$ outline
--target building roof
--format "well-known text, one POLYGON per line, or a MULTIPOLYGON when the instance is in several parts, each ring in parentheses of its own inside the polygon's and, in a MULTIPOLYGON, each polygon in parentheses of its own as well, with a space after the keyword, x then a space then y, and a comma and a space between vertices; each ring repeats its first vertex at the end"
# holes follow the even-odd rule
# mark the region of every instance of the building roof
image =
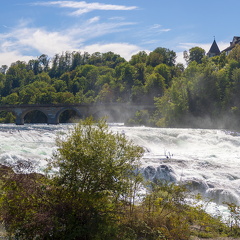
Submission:
POLYGON ((235 37, 234 35, 233 40, 234 41, 230 42, 230 46, 223 50, 223 52, 227 52, 232 50, 237 44, 240 44, 240 37, 236 36, 235 37))
POLYGON ((208 53, 206 54, 209 55, 215 55, 215 56, 220 54, 220 51, 218 46, 215 40, 215 38, 210 49, 208 53))

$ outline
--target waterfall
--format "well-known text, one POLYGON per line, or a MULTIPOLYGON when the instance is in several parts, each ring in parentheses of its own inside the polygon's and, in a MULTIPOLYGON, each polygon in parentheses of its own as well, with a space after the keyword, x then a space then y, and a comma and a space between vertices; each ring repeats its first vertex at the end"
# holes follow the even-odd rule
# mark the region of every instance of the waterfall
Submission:
MULTIPOLYGON (((197 193, 201 193, 203 197, 210 199, 219 204, 226 202, 233 202, 239 204, 240 194, 240 134, 236 132, 229 132, 224 130, 202 129, 157 128, 143 127, 129 127, 119 124, 113 124, 109 126, 113 132, 124 132, 125 136, 136 144, 141 146, 145 149, 145 153, 141 161, 141 170, 146 179, 150 180, 155 179, 171 181, 171 182, 187 184, 191 191, 197 193)), ((47 125, 45 124, 28 124, 21 126, 17 126, 13 124, 0 124, 0 163, 7 165, 13 165, 19 162, 32 162, 36 169, 40 171, 44 168, 47 158, 50 158, 56 149, 55 141, 57 134, 65 134, 67 130, 73 126, 72 124, 47 125)))

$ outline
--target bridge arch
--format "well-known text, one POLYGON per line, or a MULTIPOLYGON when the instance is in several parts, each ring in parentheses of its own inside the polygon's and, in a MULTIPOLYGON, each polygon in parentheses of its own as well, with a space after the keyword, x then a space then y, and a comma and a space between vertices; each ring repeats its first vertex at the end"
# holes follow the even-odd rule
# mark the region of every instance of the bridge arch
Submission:
POLYGON ((47 113, 43 113, 45 112, 40 110, 33 110, 35 109, 28 111, 22 116, 23 118, 24 123, 46 123, 48 122, 48 118, 46 114, 47 113))
MULTIPOLYGON (((40 121, 40 123, 46 123, 48 122, 48 118, 47 114, 44 110, 40 109, 36 109, 32 108, 33 109, 28 109, 22 112, 21 117, 21 118, 23 122, 24 123, 25 123, 27 115, 32 114, 30 113, 37 114, 38 114, 44 118, 44 121, 40 121)), ((33 121, 33 123, 38 123, 34 121, 33 121)))
POLYGON ((77 118, 79 118, 79 119, 84 117, 84 116, 78 109, 74 107, 68 107, 70 106, 66 107, 65 107, 59 110, 56 114, 56 119, 57 125, 60 121, 60 118, 61 114, 62 114, 67 111, 72 111, 76 113, 77 118))

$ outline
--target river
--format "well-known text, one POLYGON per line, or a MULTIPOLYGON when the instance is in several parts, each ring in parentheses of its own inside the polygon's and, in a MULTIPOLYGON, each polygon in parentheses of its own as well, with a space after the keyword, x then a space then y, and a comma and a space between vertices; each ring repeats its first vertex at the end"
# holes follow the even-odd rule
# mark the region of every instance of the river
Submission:
MULTIPOLYGON (((205 199, 211 199, 217 204, 221 204, 226 201, 240 204, 240 134, 236 132, 231 132, 223 130, 205 129, 154 128, 146 127, 129 127, 119 124, 110 124, 110 129, 114 132, 124 132, 127 138, 131 139, 136 144, 145 148, 145 154, 141 160, 143 173, 146 178, 151 180, 155 178, 160 179, 164 179, 175 182, 188 182, 192 191, 201 193, 205 199)), ((29 124, 18 126, 11 124, 0 124, 0 163, 13 166, 17 163, 22 162, 31 162, 38 171, 42 171, 46 163, 46 159, 52 156, 53 152, 56 150, 55 141, 57 134, 64 134, 74 125, 70 124, 49 125, 43 124, 29 124)))

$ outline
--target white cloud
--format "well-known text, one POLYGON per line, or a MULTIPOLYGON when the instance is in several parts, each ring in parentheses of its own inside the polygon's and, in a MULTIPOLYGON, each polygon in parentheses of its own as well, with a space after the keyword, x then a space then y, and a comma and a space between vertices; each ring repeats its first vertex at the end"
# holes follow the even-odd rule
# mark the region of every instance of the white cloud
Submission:
POLYGON ((154 33, 158 33, 171 31, 171 29, 167 28, 163 28, 163 26, 159 24, 154 24, 154 25, 150 27, 150 30, 154 32, 154 33))
POLYGON ((16 51, 11 51, 13 52, 0 52, 0 66, 5 65, 9 66, 12 65, 10 64, 19 60, 20 61, 25 61, 27 62, 35 57, 31 56, 25 56, 20 53, 16 51))
POLYGON ((14 28, 8 29, 8 32, 0 34, 0 66, 5 64, 9 66, 13 62, 19 60, 23 60, 27 61, 43 54, 45 54, 51 57, 56 54, 68 51, 82 51, 97 52, 113 51, 128 59, 131 55, 140 49, 135 45, 131 45, 127 43, 113 43, 105 42, 94 44, 88 46, 88 42, 102 36, 115 32, 124 31, 126 27, 135 23, 123 22, 105 22, 101 23, 99 17, 94 17, 81 24, 77 24, 70 28, 59 31, 48 31, 43 28, 38 28, 28 27, 27 21, 24 25, 22 20, 19 25, 14 28), (32 57, 34 52, 37 56, 32 57))
POLYGON ((186 65, 186 61, 184 59, 183 55, 183 51, 181 52, 176 52, 176 63, 182 63, 185 67, 186 65))
MULTIPOLYGON (((75 25, 59 30, 54 29, 53 31, 47 29, 43 27, 30 27, 34 22, 30 19, 20 19, 18 25, 13 28, 5 28, 5 32, 0 33, 0 66, 5 64, 9 66, 12 63, 18 60, 27 61, 34 59, 42 54, 47 54, 50 58, 56 54, 68 51, 87 51, 90 53, 97 52, 104 52, 111 51, 119 54, 127 60, 141 49, 136 45, 123 42, 119 43, 115 41, 112 42, 105 37, 105 41, 99 38, 113 33, 122 32, 129 30, 131 26, 137 24, 133 22, 128 22, 122 17, 109 18, 107 22, 102 22, 98 15, 83 22, 77 23, 75 25), (94 40, 97 44, 92 44, 94 40)), ((66 8, 70 9, 72 15, 78 15, 84 12, 88 12, 96 10, 115 11, 130 11, 138 8, 135 6, 128 6, 112 4, 105 4, 96 2, 90 3, 83 1, 41 1, 31 4, 38 6, 53 6, 61 8, 66 8)))
POLYGON ((76 25, 66 31, 68 36, 71 36, 72 38, 76 38, 76 39, 80 37, 82 39, 82 43, 84 41, 88 41, 89 39, 93 39, 97 37, 103 36, 112 33, 125 31, 127 30, 126 28, 130 26, 135 25, 135 23, 129 22, 102 22, 104 23, 96 22, 91 22, 91 20, 80 25, 76 25))
POLYGON ((77 9, 71 13, 71 15, 76 16, 82 15, 82 14, 96 10, 120 10, 125 11, 130 10, 134 10, 138 8, 135 6, 113 5, 115 4, 105 4, 96 2, 92 3, 88 3, 84 1, 77 2, 75 1, 51 1, 49 2, 38 2, 33 4, 35 5, 50 6, 54 6, 54 5, 62 8, 66 8, 77 9))
POLYGON ((88 22, 89 24, 97 22, 100 20, 100 17, 94 17, 88 20, 88 22))
POLYGON ((154 29, 158 29, 162 27, 163 26, 159 24, 155 24, 150 28, 154 29))
POLYGON ((114 20, 121 21, 125 20, 125 17, 122 17, 117 16, 109 18, 109 20, 114 20))
POLYGON ((10 32, 9 33, 0 35, 0 45, 3 52, 16 52, 14 51, 22 52, 26 52, 34 50, 43 53, 51 55, 64 49, 68 49, 72 48, 73 39, 71 39, 67 36, 62 34, 59 32, 47 32, 46 30, 39 28, 32 28, 25 27, 21 28, 17 28, 10 32))

